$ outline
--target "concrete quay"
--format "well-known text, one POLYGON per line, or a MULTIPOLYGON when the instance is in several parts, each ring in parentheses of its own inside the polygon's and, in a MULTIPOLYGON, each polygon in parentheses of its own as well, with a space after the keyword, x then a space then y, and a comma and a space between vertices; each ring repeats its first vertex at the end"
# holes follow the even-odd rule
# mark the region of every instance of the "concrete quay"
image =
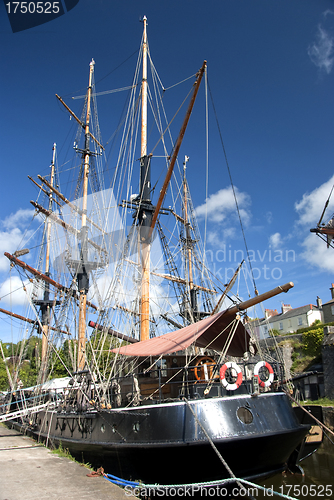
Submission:
POLYGON ((104 500, 123 500, 127 498, 136 498, 125 494, 125 490, 111 483, 101 476, 97 477, 87 477, 89 470, 85 467, 65 457, 59 457, 44 446, 12 429, 0 424, 0 500, 104 500))

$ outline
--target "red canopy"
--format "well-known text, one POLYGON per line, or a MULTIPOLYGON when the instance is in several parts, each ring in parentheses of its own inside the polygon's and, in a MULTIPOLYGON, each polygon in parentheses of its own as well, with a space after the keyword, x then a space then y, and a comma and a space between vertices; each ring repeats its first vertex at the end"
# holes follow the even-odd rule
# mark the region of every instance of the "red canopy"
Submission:
MULTIPOLYGON (((229 311, 224 311, 208 317, 198 322, 181 329, 153 338, 130 345, 124 346, 118 349, 112 349, 113 352, 131 356, 157 356, 171 353, 186 349, 192 344, 198 347, 213 349, 220 351, 224 348, 230 332, 234 325, 232 322, 235 318, 235 314, 229 314, 229 311)), ((227 352, 228 355, 239 357, 249 350, 249 335, 240 321, 239 321, 231 343, 227 352)))

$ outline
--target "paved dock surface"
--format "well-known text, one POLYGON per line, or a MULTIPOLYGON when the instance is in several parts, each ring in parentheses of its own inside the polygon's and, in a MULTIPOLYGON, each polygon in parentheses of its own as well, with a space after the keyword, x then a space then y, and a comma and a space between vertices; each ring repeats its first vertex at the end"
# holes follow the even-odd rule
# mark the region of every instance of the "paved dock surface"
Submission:
POLYGON ((108 481, 103 476, 90 478, 86 476, 90 471, 85 467, 67 458, 58 456, 32 439, 0 424, 0 500, 108 500, 117 500, 132 499, 136 497, 127 495, 124 490, 108 481))

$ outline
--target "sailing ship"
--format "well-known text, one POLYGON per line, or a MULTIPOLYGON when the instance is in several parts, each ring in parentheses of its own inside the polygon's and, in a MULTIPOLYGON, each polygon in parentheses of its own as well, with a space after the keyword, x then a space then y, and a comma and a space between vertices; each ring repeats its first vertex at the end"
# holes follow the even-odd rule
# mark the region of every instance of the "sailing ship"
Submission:
POLYGON ((34 267, 23 260, 25 249, 6 255, 13 267, 26 276, 33 287, 27 295, 34 316, 28 319, 10 311, 0 311, 22 320, 42 338, 40 373, 37 386, 23 389, 16 375, 11 377, 10 412, 3 416, 17 426, 54 445, 59 444, 92 463, 94 459, 108 461, 110 472, 125 478, 138 478, 146 482, 169 484, 220 480, 227 477, 252 478, 273 474, 284 469, 293 455, 295 463, 302 457, 300 451, 310 426, 299 424, 285 390, 285 372, 281 363, 262 350, 245 324, 247 310, 267 299, 290 289, 294 284, 288 283, 243 301, 231 295, 231 289, 239 275, 237 270, 227 286, 215 278, 206 263, 186 174, 188 156, 181 167, 178 162, 182 142, 201 82, 206 79, 206 61, 195 77, 184 121, 170 154, 167 143, 171 122, 163 126, 162 91, 155 108, 152 102, 159 80, 153 65, 154 88, 149 91, 147 68, 150 57, 147 38, 147 20, 144 16, 142 43, 134 78, 130 87, 129 110, 125 115, 120 149, 110 186, 106 188, 102 165, 104 150, 95 108, 94 60, 90 64, 89 81, 82 116, 78 116, 57 96, 78 126, 75 149, 80 159, 78 168, 63 168, 77 174, 72 196, 65 196, 60 186, 71 185, 72 180, 61 183, 56 167, 56 149, 54 145, 50 175, 33 181, 46 201, 46 207, 39 201, 31 202, 44 223, 38 265, 34 267), (153 108, 158 129, 158 142, 163 150, 162 160, 152 151, 148 153, 148 104, 153 108), (68 376, 61 388, 46 386, 52 378, 52 364, 62 364, 68 376), (152 165, 163 160, 164 179, 159 195, 155 197, 155 187, 160 179, 152 165), (140 154, 131 151, 140 134, 140 154), (61 345, 66 350, 67 359, 59 353, 61 345), (167 219, 173 221, 173 233, 168 228, 167 219))
POLYGON ((333 186, 328 197, 326 201, 318 223, 316 228, 310 228, 310 232, 314 233, 327 243, 327 248, 333 248, 334 227, 334 214, 332 214, 330 218, 325 222, 323 222, 327 209, 329 205, 334 186, 333 186))

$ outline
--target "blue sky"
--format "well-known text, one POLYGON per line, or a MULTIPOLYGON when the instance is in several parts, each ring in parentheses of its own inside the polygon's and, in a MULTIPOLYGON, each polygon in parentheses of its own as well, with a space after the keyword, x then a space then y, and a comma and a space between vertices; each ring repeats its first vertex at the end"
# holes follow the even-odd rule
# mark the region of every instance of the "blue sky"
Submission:
MULTIPOLYGON (((330 0, 191 0, 165 1, 125 0, 121 2, 101 0, 80 0, 76 7, 56 20, 22 32, 12 33, 4 5, 0 3, 1 85, 1 169, 2 175, 0 205, 0 306, 9 309, 8 292, 9 265, 3 251, 13 252, 20 243, 25 226, 31 217, 30 199, 35 199, 37 192, 26 176, 47 175, 52 146, 56 141, 61 151, 66 139, 68 118, 54 96, 55 92, 68 100, 76 93, 84 93, 91 57, 95 60, 95 77, 98 92, 129 85, 142 31, 139 17, 146 15, 148 19, 148 36, 152 58, 166 87, 196 73, 205 58, 208 62, 208 78, 218 116, 233 180, 238 196, 248 247, 251 251, 254 271, 260 293, 291 280, 296 285, 288 294, 268 301, 264 306, 280 310, 281 300, 296 307, 315 302, 318 294, 325 303, 330 299, 329 287, 334 280, 334 253, 308 229, 315 226, 334 181, 333 159, 334 103, 333 83, 334 67, 334 2, 330 0), (127 60, 117 72, 113 70, 127 60)), ((203 139, 194 115, 194 122, 185 138, 185 153, 191 157, 188 178, 200 223, 206 209, 208 214, 208 247, 212 252, 212 266, 223 278, 227 268, 235 268, 245 250, 232 204, 230 185, 221 147, 212 145, 208 190, 199 174, 202 168, 196 161, 200 156, 198 145, 203 139)), ((107 138, 117 122, 121 104, 104 96, 98 102, 103 137, 107 138)), ((0 338, 7 335, 8 323, 1 317, 0 338)), ((334 211, 334 197, 327 212, 328 218, 334 211)))

